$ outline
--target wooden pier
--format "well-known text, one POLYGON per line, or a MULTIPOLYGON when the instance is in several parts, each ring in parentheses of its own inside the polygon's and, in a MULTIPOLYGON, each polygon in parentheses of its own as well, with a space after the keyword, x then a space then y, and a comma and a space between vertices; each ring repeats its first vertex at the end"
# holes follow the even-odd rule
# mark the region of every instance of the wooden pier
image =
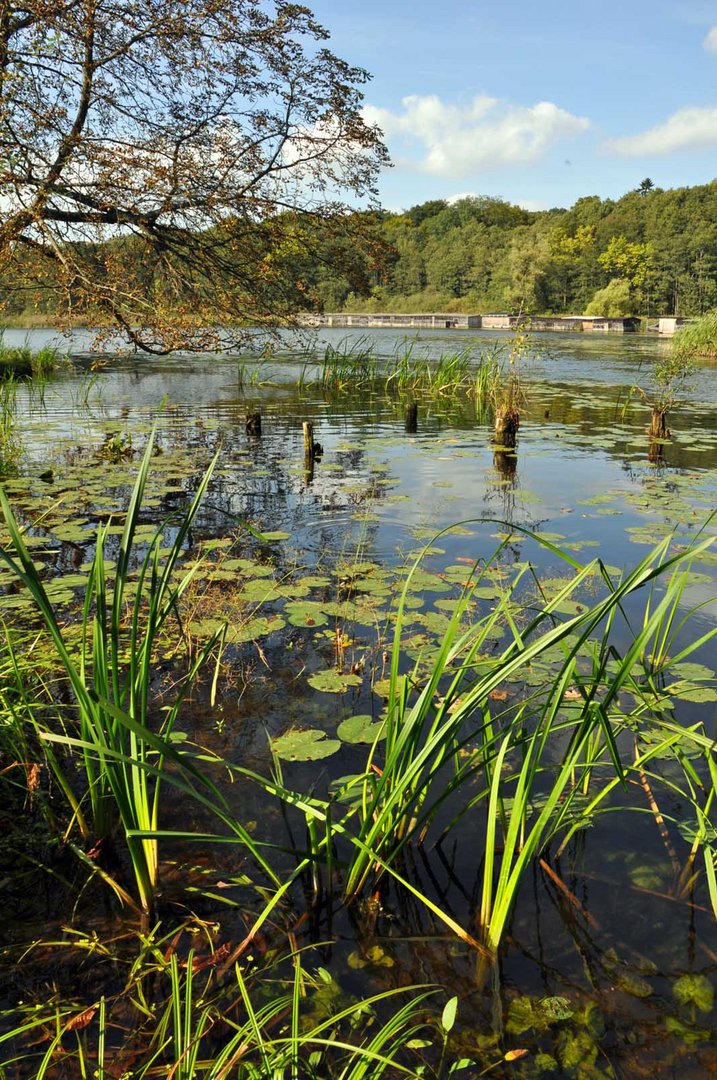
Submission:
POLYGON ((368 329, 378 328, 395 329, 478 329, 513 330, 520 328, 535 331, 618 333, 639 331, 641 319, 633 317, 610 318, 595 316, 533 316, 501 314, 427 313, 415 314, 405 313, 303 313, 297 317, 302 326, 317 328, 330 327, 368 329))

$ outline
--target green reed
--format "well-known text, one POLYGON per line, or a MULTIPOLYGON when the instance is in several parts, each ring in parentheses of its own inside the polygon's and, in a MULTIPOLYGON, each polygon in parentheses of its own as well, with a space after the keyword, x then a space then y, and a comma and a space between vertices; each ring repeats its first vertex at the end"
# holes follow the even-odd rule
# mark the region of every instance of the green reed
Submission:
MULTIPOLYGON (((524 596, 533 571, 523 564, 487 614, 476 619, 471 604, 491 565, 478 564, 454 611, 437 649, 404 675, 402 642, 411 574, 404 588, 396 621, 382 743, 377 738, 359 775, 342 779, 330 801, 286 790, 280 775, 265 788, 305 814, 310 842, 300 868, 315 868, 337 844, 344 852, 343 898, 347 904, 376 889, 385 874, 410 891, 466 942, 494 956, 501 942, 526 873, 556 837, 570 837, 608 805, 608 796, 658 753, 648 749, 634 762, 625 756, 625 744, 641 732, 669 751, 675 730, 664 730, 664 693, 656 698, 650 687, 648 656, 653 643, 675 638, 670 634, 691 562, 713 542, 709 537, 678 553, 670 553, 666 538, 634 568, 615 581, 599 559, 583 566, 535 533, 532 538, 570 566, 575 573, 552 598, 543 597, 538 605, 524 596), (477 912, 478 940, 411 884, 403 867, 408 847, 425 844, 438 818, 452 815, 442 834, 468 813, 478 814, 484 834, 482 890, 477 912), (631 630, 624 608, 645 595, 641 625, 631 630), (599 581, 603 595, 589 603, 580 592, 599 581), (507 644, 495 648, 497 628, 507 632, 507 644), (499 704, 508 688, 515 701, 510 707, 499 704), (621 652, 615 643, 619 633, 629 641, 621 652)), ((716 890, 711 837, 714 796, 697 801, 698 790, 711 790, 717 769, 707 760, 701 776, 690 777, 684 795, 696 808, 695 842, 703 854, 710 895, 716 890)), ((681 660, 716 634, 715 628, 676 654, 681 660)))
POLYGON ((63 361, 58 349, 51 346, 45 346, 38 350, 34 350, 27 342, 20 346, 9 346, 5 345, 0 331, 0 377, 6 377, 12 374, 16 376, 46 376, 56 371, 63 361))
POLYGON ((436 1021, 427 1016, 427 1007, 437 990, 419 985, 381 991, 359 1000, 347 999, 325 969, 310 971, 306 966, 308 951, 289 953, 250 970, 237 964, 225 978, 216 976, 217 956, 192 947, 181 962, 175 947, 182 930, 141 948, 126 985, 118 1000, 102 998, 85 1011, 62 1005, 42 1007, 0 1037, 0 1046, 9 1041, 21 1048, 27 1035, 31 1043, 40 1023, 45 1037, 36 1049, 16 1050, 16 1057, 0 1059, 0 1067, 16 1064, 39 1080, 72 1074, 108 1080, 115 1075, 113 1065, 124 1056, 132 1060, 132 1076, 139 1080, 162 1076, 167 1080, 227 1080, 378 1080, 381 1076, 420 1078, 438 1077, 430 1062, 412 1068, 416 1055, 408 1044, 430 1045, 436 1021))
MULTIPOLYGON (((160 525, 147 546, 135 579, 132 570, 137 555, 135 539, 152 456, 153 435, 149 440, 132 492, 110 585, 106 568, 108 525, 98 528, 94 557, 83 596, 78 650, 71 644, 26 545, 22 529, 2 488, 0 502, 10 536, 10 549, 0 548, 0 558, 28 590, 74 700, 75 717, 68 716, 68 710, 46 701, 43 707, 24 692, 23 663, 15 656, 16 697, 31 714, 36 733, 48 745, 56 744, 81 754, 86 789, 77 797, 50 749, 48 762, 67 798, 84 843, 110 844, 119 823, 132 866, 139 910, 151 913, 158 879, 159 805, 164 777, 173 785, 226 821, 221 795, 173 736, 178 714, 198 675, 223 640, 223 630, 217 630, 190 664, 172 703, 163 707, 163 718, 156 731, 150 689, 161 636, 169 620, 177 615, 180 601, 198 569, 176 573, 193 522, 212 475, 216 459, 202 477, 190 506, 174 521, 171 545, 165 550, 165 529, 160 525)), ((76 848, 79 858, 110 885, 124 904, 134 905, 134 899, 103 867, 76 848)), ((240 822, 230 820, 233 836, 247 843, 270 878, 279 883, 240 822)))
POLYGON ((494 349, 476 355, 475 348, 468 346, 455 352, 444 353, 435 360, 417 351, 415 342, 398 346, 390 358, 380 358, 369 339, 360 339, 356 341, 347 340, 337 346, 327 345, 319 364, 319 374, 312 380, 311 372, 313 365, 310 355, 305 357, 299 382, 303 390, 314 381, 330 394, 346 393, 369 388, 379 392, 401 395, 409 394, 440 398, 449 398, 461 395, 475 398, 479 404, 487 404, 501 378, 502 362, 499 352, 494 349))

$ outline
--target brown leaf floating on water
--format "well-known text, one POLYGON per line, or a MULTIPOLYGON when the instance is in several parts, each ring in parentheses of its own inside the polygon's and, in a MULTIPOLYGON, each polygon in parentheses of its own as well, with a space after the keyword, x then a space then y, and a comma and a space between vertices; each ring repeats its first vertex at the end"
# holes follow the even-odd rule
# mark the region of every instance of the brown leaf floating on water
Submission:
POLYGON ((80 1030, 88 1026, 97 1011, 97 1006, 93 1005, 69 1020, 66 1026, 66 1031, 80 1030))

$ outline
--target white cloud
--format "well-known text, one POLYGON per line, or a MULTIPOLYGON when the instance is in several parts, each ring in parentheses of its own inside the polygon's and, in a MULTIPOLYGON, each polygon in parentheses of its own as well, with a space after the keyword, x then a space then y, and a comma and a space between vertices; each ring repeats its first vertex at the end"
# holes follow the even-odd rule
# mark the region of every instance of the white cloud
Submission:
POLYGON ((475 199, 479 197, 475 192, 462 192, 446 197, 444 201, 449 205, 453 205, 466 199, 475 199))
POLYGON ((695 149, 710 145, 717 144, 717 107, 686 107, 679 110, 662 123, 644 132, 635 135, 609 140, 606 144, 607 149, 620 156, 631 157, 646 155, 664 155, 687 149, 695 149))
POLYGON ((717 26, 710 29, 703 42, 703 47, 707 52, 717 53, 717 26))
POLYGON ((435 175, 460 177, 482 168, 529 163, 539 158, 558 140, 575 136, 589 129, 589 120, 573 115, 549 102, 541 102, 529 107, 513 106, 482 94, 463 106, 446 104, 436 95, 411 95, 403 99, 401 113, 371 106, 364 107, 364 119, 382 129, 390 146, 393 140, 422 144, 423 155, 418 166, 421 170, 435 175))

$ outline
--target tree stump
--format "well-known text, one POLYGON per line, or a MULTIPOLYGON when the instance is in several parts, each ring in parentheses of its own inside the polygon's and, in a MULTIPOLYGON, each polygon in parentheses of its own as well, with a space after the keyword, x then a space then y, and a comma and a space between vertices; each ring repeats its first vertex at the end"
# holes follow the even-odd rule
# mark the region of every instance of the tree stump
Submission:
POLYGON ((260 437, 261 435, 261 414, 257 412, 246 414, 246 433, 251 436, 260 437))
POLYGON ((494 431, 495 441, 502 446, 509 447, 515 447, 517 434, 519 425, 519 414, 511 410, 509 411, 497 411, 495 417, 494 431))
POLYGON ((667 414, 666 410, 653 409, 651 415, 651 422, 648 431, 649 439, 668 439, 672 436, 667 424, 667 414))

